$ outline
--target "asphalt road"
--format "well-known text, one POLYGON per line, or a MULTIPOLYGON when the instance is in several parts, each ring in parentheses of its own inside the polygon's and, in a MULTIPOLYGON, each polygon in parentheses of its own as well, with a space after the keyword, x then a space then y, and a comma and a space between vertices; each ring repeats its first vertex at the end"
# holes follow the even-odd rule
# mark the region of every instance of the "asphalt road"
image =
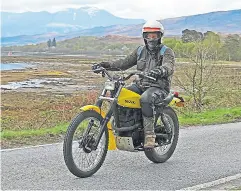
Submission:
POLYGON ((121 151, 111 151, 107 153, 107 157, 104 164, 96 174, 89 178, 81 179, 74 176, 68 171, 64 163, 62 152, 62 144, 59 144, 15 150, 7 150, 1 152, 2 171, 1 174, 2 181, 1 185, 3 190, 9 189, 26 190, 64 190, 77 189, 79 190, 96 189, 100 190, 107 189, 111 190, 116 189, 124 189, 128 190, 139 189, 174 190, 186 188, 241 173, 241 123, 226 124, 210 126, 185 128, 180 130, 180 136, 177 148, 173 155, 166 163, 160 164, 154 164, 147 159, 143 152, 133 153, 121 151))

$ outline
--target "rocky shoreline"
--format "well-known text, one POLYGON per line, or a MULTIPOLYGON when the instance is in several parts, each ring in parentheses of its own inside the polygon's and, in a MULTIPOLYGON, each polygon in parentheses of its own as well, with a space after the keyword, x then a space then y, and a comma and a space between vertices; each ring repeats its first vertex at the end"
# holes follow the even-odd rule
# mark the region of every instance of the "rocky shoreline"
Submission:
MULTIPOLYGON (((87 64, 91 63, 91 60, 86 60, 82 63, 75 63, 72 59, 69 63, 67 59, 64 59, 64 62, 56 62, 57 60, 53 62, 49 62, 49 59, 44 60, 47 62, 41 62, 35 61, 31 58, 27 62, 26 58, 22 58, 18 61, 24 61, 29 64, 29 62, 31 66, 24 69, 10 70, 6 71, 2 71, 2 79, 1 90, 5 91, 38 92, 50 91, 53 93, 57 93, 61 92, 66 93, 72 93, 76 91, 87 90, 98 88, 101 84, 97 82, 103 81, 99 75, 95 75, 90 69, 92 68, 87 64)), ((6 63, 10 63, 10 61, 14 61, 14 59, 7 60, 4 57, 3 61, 6 63)), ((77 59, 73 59, 77 61, 81 61, 77 59)))
MULTIPOLYGON (((10 58, 3 57, 2 63, 23 63, 30 64, 30 67, 23 69, 1 71, 1 108, 2 114, 1 118, 2 122, 1 127, 1 131, 8 130, 19 131, 27 129, 33 129, 31 130, 53 127, 63 122, 69 122, 73 116, 75 116, 81 106, 87 103, 94 102, 94 98, 90 97, 91 92, 94 91, 94 95, 102 85, 105 79, 91 71, 91 64, 93 60, 74 58, 68 59, 52 58, 43 59, 28 57, 8 57, 10 58)), ((55 135, 51 133, 43 136, 37 136, 9 139, 1 138, 1 148, 12 148, 24 146, 58 142, 62 141, 64 135, 55 135)))

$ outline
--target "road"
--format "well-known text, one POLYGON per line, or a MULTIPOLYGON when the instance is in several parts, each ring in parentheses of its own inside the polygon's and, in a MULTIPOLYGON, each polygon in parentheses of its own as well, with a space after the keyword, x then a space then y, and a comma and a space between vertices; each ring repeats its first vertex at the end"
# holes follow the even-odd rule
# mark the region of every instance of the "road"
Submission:
POLYGON ((2 190, 10 189, 25 190, 64 190, 79 189, 77 190, 95 189, 102 190, 107 189, 111 190, 116 189, 122 189, 131 190, 135 189, 164 190, 177 190, 198 185, 241 173, 241 123, 232 123, 228 124, 198 127, 192 127, 181 129, 178 145, 172 157, 166 163, 160 164, 154 164, 147 159, 143 152, 133 153, 122 151, 109 151, 104 164, 96 174, 89 178, 81 179, 74 176, 68 171, 64 163, 62 152, 62 144, 58 144, 22 149, 1 151, 2 169, 1 177, 2 179, 2 190))

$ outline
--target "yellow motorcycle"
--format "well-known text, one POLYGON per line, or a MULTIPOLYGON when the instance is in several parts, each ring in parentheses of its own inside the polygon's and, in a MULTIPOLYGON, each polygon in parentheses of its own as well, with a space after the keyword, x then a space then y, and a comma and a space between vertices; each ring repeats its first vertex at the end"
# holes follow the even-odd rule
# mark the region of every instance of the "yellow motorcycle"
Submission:
MULTIPOLYGON (((177 144, 179 132, 179 124, 177 116, 174 110, 168 105, 175 104, 182 107, 184 100, 175 93, 171 93, 163 100, 159 102, 154 101, 152 106, 155 118, 154 123, 156 138, 156 147, 152 149, 144 149, 144 131, 142 121, 142 116, 140 102, 140 95, 132 91, 125 88, 125 81, 129 79, 132 75, 137 75, 142 78, 147 78, 150 80, 156 80, 142 72, 138 72, 132 73, 125 77, 116 75, 113 76, 105 69, 101 67, 94 71, 96 73, 102 73, 103 78, 107 75, 108 79, 105 83, 104 88, 95 105, 87 105, 81 108, 82 111, 73 119, 67 130, 64 140, 63 151, 65 163, 71 173, 78 177, 88 177, 94 174, 100 168, 104 161, 108 150, 112 150, 116 149, 133 152, 144 151, 147 158, 155 163, 162 163, 168 160, 175 150, 177 144), (110 107, 107 113, 101 110, 103 101, 107 101, 110 102, 110 107)), ((153 100, 157 100, 159 94, 153 95, 153 100)))

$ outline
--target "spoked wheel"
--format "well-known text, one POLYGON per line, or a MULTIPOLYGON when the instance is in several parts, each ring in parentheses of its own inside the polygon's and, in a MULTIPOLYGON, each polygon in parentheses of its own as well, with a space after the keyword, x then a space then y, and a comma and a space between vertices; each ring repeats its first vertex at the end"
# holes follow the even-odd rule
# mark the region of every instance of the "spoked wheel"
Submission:
POLYGON ((76 176, 81 178, 88 177, 94 174, 101 166, 105 159, 107 153, 108 147, 108 130, 106 126, 105 130, 97 147, 95 150, 94 146, 97 136, 100 131, 100 124, 103 118, 100 114, 94 111, 84 111, 77 116, 72 122, 68 128, 64 141, 63 149, 64 159, 67 166, 70 172, 76 176))
POLYGON ((160 116, 157 122, 157 129, 155 129, 155 132, 158 133, 166 134, 168 138, 156 138, 157 143, 158 141, 159 146, 152 149, 146 150, 145 149, 145 154, 148 159, 155 163, 162 163, 168 160, 172 155, 176 147, 178 139, 179 133, 179 123, 176 114, 172 108, 168 107, 166 107, 163 112, 164 113, 163 117, 164 123, 162 121, 160 116))

